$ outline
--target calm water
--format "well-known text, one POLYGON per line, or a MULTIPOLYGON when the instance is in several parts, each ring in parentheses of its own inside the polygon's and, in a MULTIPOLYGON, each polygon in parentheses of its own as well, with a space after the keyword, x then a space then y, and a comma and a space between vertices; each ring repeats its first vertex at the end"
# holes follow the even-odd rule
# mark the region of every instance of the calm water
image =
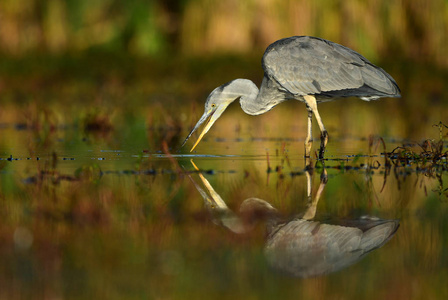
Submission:
MULTIPOLYGON (((202 113, 204 100, 212 88, 241 74, 241 66, 231 65, 236 75, 226 73, 228 61, 212 66, 204 65, 159 77, 148 71, 148 63, 118 72, 84 75, 91 63, 85 65, 67 78, 35 71, 31 78, 5 73, 0 111, 0 299, 358 299, 444 299, 448 297, 448 218, 448 178, 446 157, 436 162, 415 160, 409 151, 407 160, 389 160, 383 155, 399 146, 414 144, 413 151, 419 155, 423 140, 444 141, 442 152, 447 152, 447 128, 442 129, 442 138, 434 125, 448 117, 446 71, 420 67, 408 71, 408 64, 383 67, 392 71, 403 92, 403 98, 368 103, 354 99, 325 103, 318 108, 330 135, 325 162, 305 161, 303 156, 307 113, 303 104, 286 101, 268 113, 255 117, 245 115, 236 103, 230 106, 192 153, 188 152, 197 135, 180 150, 180 145, 202 113)), ((261 78, 258 59, 252 70, 245 70, 250 78, 261 78)), ((314 137, 318 137, 318 129, 314 123, 314 137)))
MULTIPOLYGON (((371 147, 367 137, 342 137, 336 133, 330 141, 324 166, 303 160, 303 140, 288 132, 283 139, 273 134, 250 136, 243 131, 240 136, 219 136, 219 130, 210 133, 193 154, 172 146, 154 147, 144 139, 134 139, 122 132, 113 132, 108 137, 92 136, 74 128, 58 129, 48 136, 32 130, 19 130, 12 124, 4 124, 0 130, 3 142, 0 146, 0 217, 0 298, 63 299, 67 298, 142 299, 243 299, 301 298, 306 299, 421 299, 441 299, 448 296, 447 280, 448 276, 447 172, 413 164, 387 168, 382 146, 375 137, 371 147)), ((403 144, 403 140, 385 137, 387 152, 403 144)))

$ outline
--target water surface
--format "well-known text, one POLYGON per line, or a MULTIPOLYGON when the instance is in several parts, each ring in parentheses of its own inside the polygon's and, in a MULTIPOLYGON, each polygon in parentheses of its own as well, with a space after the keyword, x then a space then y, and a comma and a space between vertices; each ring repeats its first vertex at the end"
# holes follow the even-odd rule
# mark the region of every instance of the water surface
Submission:
MULTIPOLYGON (((247 135, 243 132, 240 137, 208 135, 194 153, 168 145, 155 149, 143 139, 123 139, 123 132, 112 132, 108 138, 92 136, 75 127, 56 129, 47 140, 41 132, 5 124, 0 130, 2 141, 0 148, 1 219, 0 228, 0 277, 2 298, 123 298, 135 299, 146 298, 251 298, 262 299, 283 298, 399 298, 442 298, 447 295, 447 224, 446 219, 448 196, 446 171, 426 168, 414 163, 388 166, 382 144, 376 136, 369 145, 369 137, 332 137, 324 162, 303 159, 303 139, 288 132, 287 137, 247 135), (335 229, 351 229, 354 225, 363 228, 343 237, 345 245, 327 239, 336 235, 335 229), (383 224, 392 224, 388 230, 368 236, 368 230, 383 224), (284 235, 281 230, 289 230, 285 241, 272 239, 274 234, 284 235), (258 204, 253 209, 249 204, 255 197, 258 204), (309 252, 298 248, 310 245, 309 252), (296 234, 295 229, 309 229, 296 234)), ((388 151, 407 142, 403 139, 383 137, 388 151)))

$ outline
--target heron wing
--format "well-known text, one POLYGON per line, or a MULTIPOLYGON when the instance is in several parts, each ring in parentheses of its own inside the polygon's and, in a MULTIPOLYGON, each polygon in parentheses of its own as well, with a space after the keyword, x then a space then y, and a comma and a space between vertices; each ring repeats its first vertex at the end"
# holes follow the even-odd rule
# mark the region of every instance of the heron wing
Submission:
POLYGON ((285 91, 297 95, 317 94, 347 89, 357 89, 366 85, 373 89, 386 94, 396 94, 398 89, 392 78, 380 68, 373 65, 365 58, 358 53, 341 45, 322 39, 304 36, 302 37, 293 37, 280 40, 270 45, 264 54, 262 64, 266 75, 278 82, 285 91))

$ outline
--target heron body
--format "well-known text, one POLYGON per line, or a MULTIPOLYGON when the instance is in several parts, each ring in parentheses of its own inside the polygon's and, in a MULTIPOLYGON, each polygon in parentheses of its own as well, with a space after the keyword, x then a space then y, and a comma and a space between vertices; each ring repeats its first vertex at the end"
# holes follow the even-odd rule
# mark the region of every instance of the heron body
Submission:
POLYGON ((333 42, 319 38, 307 36, 295 36, 277 41, 267 47, 262 59, 264 74, 260 89, 251 81, 247 79, 235 79, 216 88, 208 97, 205 104, 205 112, 185 140, 183 145, 202 123, 207 122, 198 139, 191 150, 192 151, 214 123, 222 114, 229 104, 238 99, 244 112, 250 115, 257 115, 265 113, 278 104, 287 100, 298 100, 305 103, 308 111, 308 130, 305 142, 305 156, 309 156, 312 143, 311 134, 312 116, 315 116, 321 131, 321 145, 318 157, 322 158, 328 139, 328 135, 317 108, 318 103, 345 97, 357 97, 367 101, 374 100, 384 97, 400 97, 400 90, 394 79, 382 69, 374 65, 361 55, 353 50, 333 42))

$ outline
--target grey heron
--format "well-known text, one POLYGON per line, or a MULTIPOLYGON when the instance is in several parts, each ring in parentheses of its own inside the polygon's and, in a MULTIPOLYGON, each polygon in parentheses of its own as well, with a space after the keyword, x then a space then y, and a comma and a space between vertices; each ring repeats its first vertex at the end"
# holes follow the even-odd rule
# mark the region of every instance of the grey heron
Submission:
POLYGON ((310 155, 312 144, 312 117, 314 113, 321 132, 321 143, 318 157, 322 159, 328 139, 328 135, 317 108, 318 103, 345 97, 358 97, 365 101, 376 100, 382 97, 400 97, 400 90, 394 79, 382 69, 374 65, 363 56, 351 49, 333 42, 320 38, 308 36, 295 36, 276 41, 267 47, 262 59, 262 66, 265 73, 259 90, 252 81, 245 79, 236 79, 220 86, 213 90, 206 100, 204 113, 182 144, 182 147, 193 133, 206 121, 205 125, 191 151, 195 148, 202 138, 230 104, 238 98, 244 112, 250 115, 259 115, 271 110, 274 106, 287 100, 298 100, 305 103, 308 113, 308 128, 305 143, 305 157, 310 155))

